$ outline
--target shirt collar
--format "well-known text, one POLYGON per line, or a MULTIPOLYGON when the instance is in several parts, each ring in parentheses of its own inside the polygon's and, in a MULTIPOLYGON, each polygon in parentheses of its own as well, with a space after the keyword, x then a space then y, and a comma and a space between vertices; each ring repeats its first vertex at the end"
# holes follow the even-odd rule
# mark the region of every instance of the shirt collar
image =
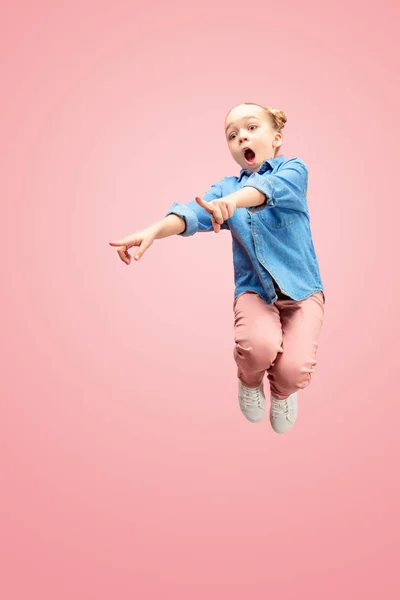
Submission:
MULTIPOLYGON (((257 172, 257 173, 261 175, 267 171, 267 170, 272 169, 276 166, 287 159, 285 157, 284 155, 281 155, 274 158, 269 159, 263 163, 262 164, 257 172)), ((254 173, 246 169, 242 169, 239 176, 238 180, 240 181, 244 174, 248 174, 250 175, 254 173)))

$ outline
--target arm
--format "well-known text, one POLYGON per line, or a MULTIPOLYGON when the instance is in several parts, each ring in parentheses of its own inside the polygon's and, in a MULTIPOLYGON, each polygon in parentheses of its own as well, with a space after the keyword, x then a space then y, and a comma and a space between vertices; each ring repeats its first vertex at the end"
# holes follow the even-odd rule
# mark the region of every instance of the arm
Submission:
POLYGON ((224 196, 224 200, 233 202, 235 208, 255 207, 262 205, 265 201, 265 194, 254 187, 247 186, 247 183, 244 187, 228 195, 224 196))
MULTIPOLYGON (((187 237, 198 232, 210 232, 214 230, 211 215, 194 200, 193 200, 183 204, 174 203, 167 212, 167 217, 172 214, 182 218, 186 224, 186 228, 177 234, 187 237)), ((201 197, 208 203, 213 200, 222 198, 222 179, 219 183, 213 184, 209 190, 201 197)), ((229 224, 225 221, 221 226, 221 229, 229 229, 229 224)))
POLYGON ((271 207, 279 207, 308 213, 306 197, 308 182, 308 169, 305 163, 297 158, 289 159, 275 174, 264 174, 252 173, 240 191, 251 188, 263 194, 264 200, 258 204, 246 205, 255 207, 253 213, 271 207))
MULTIPOLYGON (((287 160, 275 175, 254 173, 246 180, 242 188, 228 195, 208 195, 204 198, 196 197, 196 201, 213 219, 215 223, 215 231, 218 232, 220 228, 229 228, 228 220, 236 209, 248 207, 253 213, 277 206, 283 209, 301 212, 308 214, 306 196, 308 181, 308 169, 304 162, 299 159, 295 158, 287 160)), ((207 231, 211 230, 208 225, 207 231)))
MULTIPOLYGON (((177 234, 187 236, 192 235, 197 231, 213 231, 213 225, 212 219, 208 212, 194 200, 185 204, 174 203, 163 220, 159 221, 140 231, 131 234, 120 240, 109 242, 110 245, 118 248, 118 253, 122 261, 129 265, 132 258, 128 251, 132 247, 140 246, 135 255, 135 260, 139 260, 156 239, 160 239, 177 234)), ((222 196, 221 182, 212 186, 204 196, 208 202, 222 196)), ((220 228, 229 229, 228 223, 223 223, 220 228)))
POLYGON ((168 237, 176 234, 180 234, 184 231, 186 226, 185 222, 183 218, 171 213, 165 218, 161 221, 155 223, 153 227, 154 227, 157 233, 156 234, 155 239, 160 239, 168 237))

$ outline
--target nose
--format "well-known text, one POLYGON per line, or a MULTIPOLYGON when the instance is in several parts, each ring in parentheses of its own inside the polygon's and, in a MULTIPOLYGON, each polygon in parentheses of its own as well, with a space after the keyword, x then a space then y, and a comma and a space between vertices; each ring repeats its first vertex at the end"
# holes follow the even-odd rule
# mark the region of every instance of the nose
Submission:
POLYGON ((247 133, 245 132, 241 132, 239 135, 239 144, 241 145, 244 141, 248 141, 247 133))

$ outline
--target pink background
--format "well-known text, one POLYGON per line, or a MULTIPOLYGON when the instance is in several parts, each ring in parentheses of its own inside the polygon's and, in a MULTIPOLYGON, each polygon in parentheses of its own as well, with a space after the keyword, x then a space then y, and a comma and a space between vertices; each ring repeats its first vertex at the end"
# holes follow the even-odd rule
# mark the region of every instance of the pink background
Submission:
POLYGON ((122 599, 356 599, 398 598, 400 413, 398 384, 399 194, 394 192, 399 172, 398 6, 388 1, 250 3, 114 2, 2 2, 0 18, 1 78, 2 330, 0 553, 0 596, 6 600, 122 599), (247 100, 283 109, 288 117, 282 154, 301 157, 309 166, 309 203, 313 236, 328 300, 313 383, 299 395, 301 416, 288 436, 274 435, 267 420, 252 426, 239 412, 233 346, 233 275, 230 232, 158 240, 139 263, 123 264, 108 243, 161 219, 173 201, 187 202, 220 178, 240 172, 228 151, 223 132, 224 116, 233 105, 247 100))

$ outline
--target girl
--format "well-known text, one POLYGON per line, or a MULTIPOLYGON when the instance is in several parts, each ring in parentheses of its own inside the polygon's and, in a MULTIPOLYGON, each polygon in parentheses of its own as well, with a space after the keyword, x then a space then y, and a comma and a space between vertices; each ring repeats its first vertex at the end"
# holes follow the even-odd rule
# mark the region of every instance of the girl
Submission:
POLYGON ((130 247, 139 246, 134 258, 138 260, 155 240, 176 234, 188 237, 198 232, 230 230, 232 239, 235 286, 233 307, 234 319, 234 357, 237 367, 239 405, 244 416, 251 422, 259 422, 264 415, 266 403, 263 382, 266 371, 270 386, 270 423, 276 433, 285 433, 294 425, 298 413, 297 390, 306 388, 315 369, 318 340, 323 321, 325 296, 312 238, 306 195, 308 184, 308 168, 302 160, 278 155, 282 140, 282 130, 287 120, 286 115, 281 111, 251 103, 236 105, 225 118, 225 135, 231 155, 241 168, 239 176, 228 176, 213 185, 204 195, 184 204, 174 202, 163 220, 110 245, 118 248, 119 257, 127 264, 131 263, 130 247))

